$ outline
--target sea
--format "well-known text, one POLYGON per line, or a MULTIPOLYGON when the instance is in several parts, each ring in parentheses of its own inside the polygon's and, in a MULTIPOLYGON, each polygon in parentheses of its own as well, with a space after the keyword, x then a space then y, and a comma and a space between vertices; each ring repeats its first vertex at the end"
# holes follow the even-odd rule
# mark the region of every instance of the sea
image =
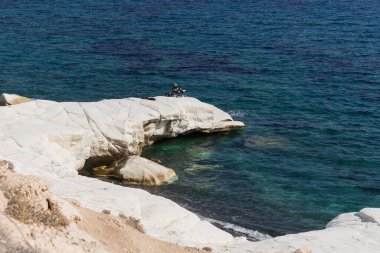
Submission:
POLYGON ((186 90, 187 95, 212 104, 230 113, 233 118, 246 124, 246 129, 222 134, 192 135, 158 142, 143 151, 142 156, 161 160, 165 166, 175 169, 179 180, 167 185, 141 188, 174 201, 216 225, 236 235, 243 235, 252 240, 324 228, 327 222, 343 212, 355 212, 365 207, 380 207, 380 0, 374 0, 211 0, 207 1, 193 0, 102 0, 57 1, 16 0, 12 1, 0 1, 0 92, 20 94, 28 97, 61 101, 94 101, 113 98, 142 97, 162 95, 170 90, 174 81, 186 90))

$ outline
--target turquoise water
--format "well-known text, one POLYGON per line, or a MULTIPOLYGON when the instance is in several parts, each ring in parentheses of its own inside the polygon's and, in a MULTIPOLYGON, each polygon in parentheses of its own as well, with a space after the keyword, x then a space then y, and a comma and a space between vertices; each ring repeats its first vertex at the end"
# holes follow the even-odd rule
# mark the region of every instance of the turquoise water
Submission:
POLYGON ((276 235, 323 228, 326 223, 340 213, 355 211, 367 206, 380 207, 380 3, 376 0, 346 1, 311 0, 203 1, 69 1, 1 1, 0 9, 0 91, 59 101, 93 101, 108 98, 152 96, 166 93, 174 81, 180 84, 193 96, 222 108, 247 124, 246 130, 222 135, 194 136, 160 142, 144 151, 144 156, 158 158, 166 165, 175 169, 180 179, 169 186, 147 188, 152 192, 172 199, 203 216, 249 229, 276 235))

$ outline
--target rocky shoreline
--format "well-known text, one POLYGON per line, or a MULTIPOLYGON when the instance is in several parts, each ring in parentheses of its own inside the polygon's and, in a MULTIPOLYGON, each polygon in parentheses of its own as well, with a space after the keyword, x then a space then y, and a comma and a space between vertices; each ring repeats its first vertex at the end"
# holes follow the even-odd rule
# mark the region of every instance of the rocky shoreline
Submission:
POLYGON ((146 235, 139 221, 121 214, 117 217, 110 214, 108 210, 104 210, 100 213, 81 207, 80 202, 60 198, 50 192, 48 184, 36 176, 27 176, 15 173, 13 163, 2 160, 0 164, 0 251, 12 253, 19 252, 106 252, 143 252, 147 253, 156 252, 197 253, 208 253, 207 248, 201 249, 180 246, 175 244, 163 242, 146 235))
POLYGON ((205 221, 170 200, 150 194, 142 190, 119 186, 94 179, 78 175, 78 171, 91 161, 93 168, 101 167, 116 171, 123 179, 138 183, 160 184, 172 179, 174 175, 170 170, 151 161, 140 160, 139 155, 143 147, 163 138, 170 138, 194 132, 214 132, 242 128, 245 124, 233 120, 228 114, 213 106, 192 98, 178 98, 158 97, 146 99, 132 98, 83 103, 73 102, 58 103, 53 101, 23 99, 17 96, 2 94, 1 104, 9 106, 0 107, 1 120, 0 125, 0 159, 12 162, 15 166, 15 171, 22 174, 38 176, 52 185, 50 190, 59 197, 78 201, 82 207, 99 212, 107 210, 114 216, 124 215, 140 221, 147 235, 169 242, 198 248, 209 247, 215 252, 378 252, 380 248, 380 209, 368 208, 356 213, 342 214, 328 224, 324 230, 284 236, 258 242, 250 242, 242 238, 236 238, 205 221), (129 169, 114 163, 124 157, 130 159, 129 169))

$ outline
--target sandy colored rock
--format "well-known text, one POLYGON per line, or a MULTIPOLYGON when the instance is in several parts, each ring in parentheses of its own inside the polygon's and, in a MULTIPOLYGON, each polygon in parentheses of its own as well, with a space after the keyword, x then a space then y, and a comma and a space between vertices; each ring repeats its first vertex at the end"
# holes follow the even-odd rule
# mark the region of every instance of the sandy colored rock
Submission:
POLYGON ((146 235, 131 227, 127 223, 124 218, 118 218, 108 214, 99 213, 83 208, 79 208, 81 214, 84 220, 78 223, 78 227, 89 234, 103 244, 107 251, 116 253, 123 252, 156 253, 165 253, 169 252, 174 253, 206 253, 207 251, 195 248, 186 247, 186 248, 172 243, 168 243, 158 240, 146 235))
POLYGON ((8 200, 5 197, 2 191, 0 189, 0 212, 4 212, 6 207, 7 207, 8 200))
POLYGON ((11 162, 4 160, 0 160, 0 169, 1 171, 5 171, 9 170, 12 171, 14 170, 14 166, 11 162))
POLYGON ((312 253, 312 250, 310 248, 306 247, 302 247, 302 248, 295 250, 294 253, 312 253))
POLYGON ((2 200, 3 207, 0 211, 0 252, 73 252, 106 252, 99 243, 86 233, 80 230, 74 225, 70 223, 70 216, 64 216, 70 213, 66 210, 69 206, 73 208, 69 203, 56 197, 48 191, 48 186, 39 178, 35 176, 26 176, 18 174, 11 170, 12 165, 8 162, 4 161, 0 161, 0 196, 4 192, 5 204, 2 200))
POLYGON ((58 199, 51 195, 48 191, 48 186, 40 178, 33 176, 26 177, 16 173, 12 170, 8 169, 12 167, 11 163, 2 161, 0 167, 0 189, 3 193, 6 200, 6 206, 4 210, 4 213, 26 224, 41 223, 46 226, 68 226, 68 219, 61 213, 61 204, 59 204, 58 199))

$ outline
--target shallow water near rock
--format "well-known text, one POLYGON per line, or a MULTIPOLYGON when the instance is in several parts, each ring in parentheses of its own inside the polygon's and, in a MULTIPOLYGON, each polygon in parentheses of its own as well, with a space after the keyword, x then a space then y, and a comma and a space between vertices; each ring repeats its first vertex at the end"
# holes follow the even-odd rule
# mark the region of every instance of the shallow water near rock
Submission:
POLYGON ((222 134, 193 136, 158 142, 144 150, 143 157, 160 159, 163 164, 176 170, 179 179, 171 184, 158 187, 144 187, 147 191, 164 196, 207 218, 272 235, 291 233, 323 228, 327 222, 342 212, 356 211, 367 206, 380 207, 380 108, 380 47, 380 3, 374 0, 352 1, 238 1, 233 3, 228 1, 117 1, 107 2, 96 0, 77 3, 66 1, 35 2, 21 1, 0 4, 0 91, 38 98, 60 101, 92 101, 110 98, 143 97, 165 94, 173 82, 177 82, 187 90, 187 94, 219 107, 246 124, 246 130, 222 134))

